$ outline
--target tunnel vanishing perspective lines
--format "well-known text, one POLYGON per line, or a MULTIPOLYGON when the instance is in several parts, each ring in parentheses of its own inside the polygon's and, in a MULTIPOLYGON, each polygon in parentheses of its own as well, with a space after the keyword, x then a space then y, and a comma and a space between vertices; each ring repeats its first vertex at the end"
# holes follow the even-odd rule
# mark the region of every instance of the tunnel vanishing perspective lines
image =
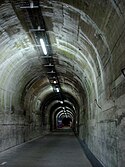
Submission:
MULTIPOLYGON (((106 1, 100 0, 87 1, 85 0, 52 0, 1 0, 0 3, 0 152, 4 151, 41 136, 51 133, 53 136, 57 130, 59 138, 63 141, 62 130, 67 134, 72 129, 75 134, 79 139, 81 143, 86 146, 92 156, 96 158, 100 164, 106 167, 123 167, 125 163, 125 156, 124 141, 125 135, 124 131, 125 123, 124 119, 125 111, 125 77, 124 73, 125 65, 125 50, 124 46, 125 40, 125 18, 125 5, 124 0, 119 1, 107 0, 106 1)), ((0 165, 8 165, 8 162, 3 160, 0 165)), ((48 135, 48 139, 52 137, 48 135)), ((47 149, 50 149, 48 145, 47 149)))
POLYGON ((84 154, 82 149, 79 144, 76 138, 70 130, 67 134, 67 132, 61 132, 59 135, 58 132, 54 132, 54 133, 30 142, 15 149, 15 148, 12 149, 7 151, 6 153, 2 153, 1 158, 4 162, 1 164, 11 167, 11 166, 16 167, 16 166, 23 167, 21 166, 27 167, 25 166, 35 167, 33 166, 42 167, 57 166, 62 167, 67 166, 71 166, 75 167, 76 166, 80 167, 84 166, 91 167, 91 163, 88 160, 84 154), (71 146, 73 145, 74 147, 71 146))

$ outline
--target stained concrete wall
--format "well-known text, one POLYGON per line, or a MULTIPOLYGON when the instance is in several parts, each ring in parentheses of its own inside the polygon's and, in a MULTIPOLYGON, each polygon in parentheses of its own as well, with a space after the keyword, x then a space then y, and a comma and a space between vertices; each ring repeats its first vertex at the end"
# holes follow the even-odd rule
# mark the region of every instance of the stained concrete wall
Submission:
MULTIPOLYGON (((29 40, 27 35, 21 27, 21 25, 14 12, 10 3, 6 1, 6 3, 1 4, 0 9, 0 152, 16 145, 18 145, 31 139, 44 134, 41 125, 41 121, 36 114, 32 115, 32 111, 29 107, 27 111, 23 107, 22 98, 23 92, 26 84, 33 78, 35 66, 34 65, 36 61, 40 65, 37 57, 34 56, 35 52, 34 48, 29 40), (30 61, 33 60, 33 64, 32 61, 30 61)), ((34 107, 36 111, 39 110, 34 107)), ((34 105, 36 104, 31 104, 34 105)))
MULTIPOLYGON (((125 149, 124 145, 125 137, 124 133, 125 123, 124 119, 125 115, 125 107, 124 103, 125 99, 125 79, 120 70, 125 67, 125 51, 124 47, 125 39, 125 15, 124 11, 125 7, 124 1, 117 2, 112 0, 106 1, 102 1, 94 0, 93 3, 84 1, 72 1, 64 0, 58 4, 50 1, 42 6, 48 6, 50 10, 49 13, 46 8, 43 11, 47 28, 51 31, 47 33, 51 36, 50 40, 59 47, 52 47, 59 55, 59 62, 58 66, 62 67, 71 72, 69 76, 73 73, 82 85, 86 94, 86 105, 81 107, 80 114, 80 133, 79 135, 81 139, 85 141, 92 152, 105 167, 123 167, 125 163, 125 149), (65 61, 69 63, 71 66, 66 65, 65 61), (58 46, 55 41, 58 40, 58 46)), ((1 4, 0 10, 1 14, 0 26, 0 38, 1 42, 0 49, 0 65, 1 69, 0 90, 0 115, 1 150, 4 150, 8 148, 21 143, 34 137, 41 135, 41 126, 40 117, 36 114, 39 109, 34 107, 36 104, 36 95, 34 89, 29 89, 25 100, 28 104, 22 107, 22 95, 24 92, 26 85, 34 78, 42 75, 40 70, 41 66, 37 53, 23 28, 11 5, 7 0, 6 3, 1 4)))
MULTIPOLYGON (((98 79, 99 97, 96 103, 95 99, 91 99, 88 105, 88 113, 86 113, 85 117, 81 115, 83 117, 83 121, 81 121, 80 136, 87 144, 89 148, 92 152, 104 166, 109 167, 123 167, 125 163, 125 135, 124 131, 125 125, 125 104, 124 106, 125 98, 125 78, 120 70, 125 67, 125 54, 124 56, 125 50, 124 46, 125 40, 125 36, 124 13, 123 11, 124 7, 123 2, 120 2, 118 10, 118 6, 110 6, 112 8, 107 9, 107 16, 105 20, 99 22, 98 17, 95 13, 100 11, 95 11, 94 16, 96 20, 101 26, 102 31, 106 34, 106 36, 108 43, 110 52, 109 53, 101 46, 100 42, 96 43, 98 50, 101 54, 103 59, 104 66, 103 71, 104 76, 105 90, 100 89, 100 82, 98 79), (106 58, 109 54, 110 58, 106 58), (119 13, 121 8, 122 13, 119 13)), ((111 2, 115 5, 114 2, 111 2)))
MULTIPOLYGON (((109 167, 122 167, 124 166, 125 154, 125 150, 124 143, 125 139, 124 132, 125 124, 124 120, 125 114, 125 107, 124 103, 125 99, 125 95, 124 94, 120 96, 119 97, 112 100, 102 99, 103 100, 98 102, 98 103, 101 107, 100 109, 97 105, 97 104, 93 104, 91 110, 88 106, 88 111, 89 112, 84 115, 82 111, 81 115, 82 119, 81 118, 80 129, 80 138, 85 141, 89 148, 96 157, 104 166, 109 167), (96 115, 91 113, 96 112, 96 115)), ((121 91, 122 92, 124 91, 124 87, 121 91)), ((124 84, 125 82, 124 80, 122 84, 124 84)))

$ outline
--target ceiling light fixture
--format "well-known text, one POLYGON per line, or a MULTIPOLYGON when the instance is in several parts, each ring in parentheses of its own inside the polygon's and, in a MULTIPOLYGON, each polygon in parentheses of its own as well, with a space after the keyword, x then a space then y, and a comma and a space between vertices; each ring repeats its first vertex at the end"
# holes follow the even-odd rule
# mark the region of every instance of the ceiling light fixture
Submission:
POLYGON ((56 92, 60 92, 58 87, 57 89, 56 87, 56 92))
POLYGON ((44 41, 42 40, 44 39, 40 39, 40 42, 44 55, 47 55, 47 52, 44 41))
POLYGON ((54 81, 52 82, 55 84, 58 82, 54 81))
POLYGON ((30 2, 30 6, 32 9, 34 5, 33 2, 30 2))
POLYGON ((65 113, 66 118, 68 118, 67 114, 65 113))

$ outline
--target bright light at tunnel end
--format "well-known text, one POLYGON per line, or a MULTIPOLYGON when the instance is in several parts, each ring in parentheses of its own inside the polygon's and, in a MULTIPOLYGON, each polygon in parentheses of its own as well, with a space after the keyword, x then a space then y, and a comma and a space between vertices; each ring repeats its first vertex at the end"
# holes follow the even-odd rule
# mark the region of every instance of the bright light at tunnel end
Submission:
POLYGON ((41 37, 40 42, 44 55, 47 55, 47 52, 44 41, 41 37))

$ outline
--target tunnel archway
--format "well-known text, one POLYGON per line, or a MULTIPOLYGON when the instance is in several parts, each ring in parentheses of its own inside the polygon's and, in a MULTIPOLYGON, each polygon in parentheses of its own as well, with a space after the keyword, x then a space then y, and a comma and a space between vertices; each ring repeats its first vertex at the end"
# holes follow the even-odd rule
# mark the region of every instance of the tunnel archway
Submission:
POLYGON ((44 122, 49 126, 48 128, 52 131, 56 129, 57 127, 57 120, 60 116, 61 113, 63 115, 60 117, 66 116, 66 117, 70 116, 71 117, 73 122, 73 126, 72 127, 75 132, 78 133, 78 124, 76 126, 76 122, 78 123, 79 121, 79 106, 80 102, 79 102, 71 95, 67 93, 64 93, 64 99, 63 104, 58 98, 58 96, 53 95, 55 94, 50 94, 44 99, 44 103, 42 103, 41 110, 44 116, 42 116, 46 119, 44 121, 42 120, 44 122))
POLYGON ((78 1, 61 0, 59 1, 55 0, 51 1, 33 0, 32 1, 26 0, 2 0, 0 3, 0 113, 1 131, 2 135, 0 152, 16 145, 24 142, 55 129, 58 115, 62 114, 62 118, 66 116, 64 111, 58 107, 63 107, 74 121, 75 131, 79 134, 79 138, 84 141, 96 157, 107 166, 122 166, 124 163, 123 155, 124 151, 123 145, 124 137, 123 133, 124 123, 125 79, 124 81, 125 57, 124 43, 125 29, 125 4, 123 0, 119 1, 110 0, 104 1, 94 0, 93 2, 84 0, 78 1), (40 41, 41 37, 44 40, 47 54, 42 49, 40 41), (62 106, 61 101, 66 105, 62 106), (61 93, 61 99, 60 97, 59 92, 61 93))
POLYGON ((62 119, 62 123, 64 127, 70 127, 71 125, 72 120, 73 121, 71 117, 65 117, 62 119))

